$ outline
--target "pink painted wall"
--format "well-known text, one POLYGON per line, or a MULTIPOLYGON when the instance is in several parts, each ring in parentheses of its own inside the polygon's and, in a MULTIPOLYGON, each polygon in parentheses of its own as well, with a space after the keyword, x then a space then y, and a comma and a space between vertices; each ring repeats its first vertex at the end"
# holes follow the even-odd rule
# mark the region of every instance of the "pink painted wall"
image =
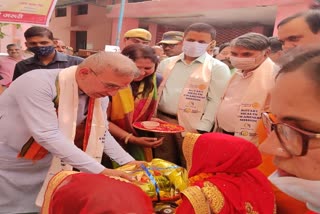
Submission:
MULTIPOLYGON (((307 10, 314 0, 236 0, 231 0, 215 1, 214 4, 210 1, 186 0, 162 0, 160 1, 149 1, 125 5, 125 9, 122 34, 127 30, 134 28, 139 26, 139 17, 149 17, 160 16, 165 14, 170 15, 182 15, 193 14, 197 12, 223 9, 229 9, 251 7, 256 5, 263 6, 277 6, 276 24, 285 17, 295 13, 307 10)), ((120 4, 118 4, 113 6, 111 11, 106 16, 113 19, 113 27, 112 32, 116 32, 118 21, 117 19, 120 12, 120 4)), ((148 26, 153 35, 152 44, 158 42, 161 37, 163 32, 161 30, 161 36, 159 36, 159 27, 155 24, 148 26)), ((267 30, 271 33, 272 29, 267 29, 261 26, 254 26, 243 33, 254 32, 263 33, 267 30)), ((220 42, 228 41, 231 38, 238 37, 241 30, 235 31, 231 30, 235 37, 228 36, 227 39, 222 31, 223 37, 220 42)), ((116 33, 113 33, 112 38, 112 42, 115 42, 116 33)), ((225 29, 226 31, 230 31, 230 29, 225 29)), ((276 33, 276 29, 274 29, 274 34, 276 33)), ((219 36, 219 30, 218 32, 218 38, 219 36)))
POLYGON ((67 16, 65 17, 55 17, 55 10, 53 13, 49 24, 49 28, 53 33, 55 38, 58 38, 64 41, 66 45, 69 45, 71 40, 70 35, 71 17, 71 7, 67 7, 67 16))
MULTIPOLYGON (((149 17, 167 14, 192 14, 196 12, 224 9, 240 8, 247 7, 251 7, 257 5, 269 6, 272 5, 279 5, 302 4, 309 4, 310 0, 252 0, 223 0, 219 1, 201 0, 162 0, 158 1, 149 1, 132 4, 125 4, 125 17, 135 18, 144 17, 149 17)), ((117 5, 114 5, 112 11, 108 15, 108 17, 114 18, 119 16, 120 6, 118 3, 117 5)))
MULTIPOLYGON (((123 34, 127 31, 134 28, 138 28, 139 26, 139 21, 140 20, 136 19, 125 18, 124 20, 123 18, 123 23, 120 35, 120 47, 123 48, 123 34)), ((111 18, 112 24, 112 35, 111 44, 114 45, 116 44, 117 35, 118 27, 118 19, 116 18, 112 19, 111 18)))
POLYGON ((48 27, 53 31, 55 37, 62 39, 68 46, 68 44, 75 48, 75 35, 74 31, 87 31, 87 44, 88 48, 96 50, 104 50, 104 46, 107 44, 110 44, 111 39, 112 21, 105 16, 106 10, 105 8, 89 4, 88 7, 88 15, 76 15, 76 6, 67 6, 67 17, 56 17, 53 15, 52 19, 48 27))
MULTIPOLYGON (((176 14, 183 15, 198 13, 202 11, 248 7, 255 5, 277 5, 277 11, 275 26, 281 19, 297 12, 307 10, 314 0, 228 0, 218 1, 190 0, 163 0, 159 1, 155 0, 125 5, 125 17, 122 28, 120 42, 122 48, 123 33, 130 29, 140 27, 139 17, 176 14)), ((71 14, 75 14, 75 6, 67 6, 67 17, 56 17, 54 12, 48 27, 54 32, 54 36, 63 40, 68 44, 75 48, 75 32, 84 30, 88 32, 87 42, 94 50, 103 50, 106 44, 110 44, 114 45, 116 41, 118 19, 120 8, 119 4, 110 6, 111 11, 107 12, 106 8, 89 4, 88 15, 81 15, 77 16, 71 14)), ((5 45, 9 43, 16 42, 24 43, 23 32, 31 25, 23 25, 22 29, 16 30, 14 26, 7 26, 3 28, 4 32, 9 35, 0 41, 0 48, 1 52, 5 52, 5 45)), ((144 27, 148 29, 153 34, 152 44, 155 44, 161 37, 159 29, 163 27, 156 24, 148 23, 144 23, 144 27)), ((263 29, 256 26, 253 30, 257 32, 263 31, 263 29)), ((222 41, 230 39, 224 36, 220 38, 222 41)), ((234 33, 235 37, 241 31, 234 33)), ((275 28, 274 32, 275 36, 277 32, 275 28)), ((117 4, 121 1, 117 0, 117 4)), ((219 38, 219 30, 218 35, 219 38)))
POLYGON ((158 25, 153 23, 151 23, 150 25, 149 23, 148 29, 150 32, 152 36, 151 43, 153 46, 156 42, 157 36, 156 38, 157 33, 157 29, 158 25))
POLYGON ((12 43, 16 43, 21 45, 23 49, 26 49, 25 44, 24 34, 25 30, 32 26, 31 25, 25 24, 21 24, 21 26, 18 30, 15 25, 11 24, 8 25, 3 27, 2 28, 2 32, 3 32, 7 35, 2 39, 0 39, 0 52, 2 53, 6 53, 7 51, 6 47, 7 45, 12 43))

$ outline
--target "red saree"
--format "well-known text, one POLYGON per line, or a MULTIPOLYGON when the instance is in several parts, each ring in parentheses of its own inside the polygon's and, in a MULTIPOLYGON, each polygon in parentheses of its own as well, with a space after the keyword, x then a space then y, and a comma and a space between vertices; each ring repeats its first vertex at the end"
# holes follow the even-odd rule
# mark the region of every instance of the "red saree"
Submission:
POLYGON ((151 199, 138 187, 120 178, 109 177, 101 174, 95 174, 79 173, 67 171, 63 171, 54 176, 51 180, 46 191, 45 198, 41 213, 46 214, 103 214, 107 213, 112 214, 130 213, 149 214, 153 213, 153 209, 151 199))
POLYGON ((204 135, 189 134, 186 136, 183 145, 189 171, 189 179, 191 186, 182 192, 182 202, 178 208, 176 214, 183 214, 218 213, 223 214, 272 214, 275 210, 275 200, 271 185, 265 176, 255 168, 261 163, 261 156, 256 146, 242 138, 216 133, 202 134, 204 135))

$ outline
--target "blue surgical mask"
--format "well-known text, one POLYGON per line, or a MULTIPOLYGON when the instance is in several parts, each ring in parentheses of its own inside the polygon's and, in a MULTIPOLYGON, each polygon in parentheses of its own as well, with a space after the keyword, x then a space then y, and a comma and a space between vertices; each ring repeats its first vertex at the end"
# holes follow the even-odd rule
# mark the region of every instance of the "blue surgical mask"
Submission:
POLYGON ((51 46, 37 46, 33 47, 29 47, 28 49, 32 52, 37 56, 40 57, 44 57, 49 55, 53 53, 55 49, 55 47, 51 46))
POLYGON ((195 42, 185 41, 184 39, 182 49, 185 55, 189 56, 190 57, 198 57, 204 54, 205 53, 207 48, 209 44, 205 43, 201 43, 194 41, 195 42))

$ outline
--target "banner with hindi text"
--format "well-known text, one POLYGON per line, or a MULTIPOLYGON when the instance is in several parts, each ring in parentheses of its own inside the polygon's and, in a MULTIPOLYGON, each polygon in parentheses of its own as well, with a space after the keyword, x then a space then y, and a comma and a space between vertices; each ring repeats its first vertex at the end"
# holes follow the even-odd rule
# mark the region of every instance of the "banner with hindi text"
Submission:
POLYGON ((57 0, 0 0, 0 22, 3 23, 28 24, 48 26, 51 15, 55 7, 57 0))

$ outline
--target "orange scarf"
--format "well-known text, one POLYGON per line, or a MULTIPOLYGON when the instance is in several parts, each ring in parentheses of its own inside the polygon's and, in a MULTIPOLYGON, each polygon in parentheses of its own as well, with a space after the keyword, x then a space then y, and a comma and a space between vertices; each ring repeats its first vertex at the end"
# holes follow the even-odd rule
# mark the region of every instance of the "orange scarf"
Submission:
MULTIPOLYGON (((33 137, 31 137, 23 146, 19 154, 18 153, 18 158, 23 158, 29 160, 35 161, 43 159, 48 153, 48 151, 43 147, 35 141, 33 137)), ((93 114, 94 100, 93 98, 89 98, 88 109, 88 113, 85 127, 85 131, 83 143, 83 151, 87 151, 86 150, 88 143, 89 138, 89 134, 91 130, 91 126, 93 114)), ((58 113, 59 99, 59 91, 60 93, 58 78, 57 79, 56 84, 57 92, 57 96, 53 101, 57 110, 56 110, 58 113)))

